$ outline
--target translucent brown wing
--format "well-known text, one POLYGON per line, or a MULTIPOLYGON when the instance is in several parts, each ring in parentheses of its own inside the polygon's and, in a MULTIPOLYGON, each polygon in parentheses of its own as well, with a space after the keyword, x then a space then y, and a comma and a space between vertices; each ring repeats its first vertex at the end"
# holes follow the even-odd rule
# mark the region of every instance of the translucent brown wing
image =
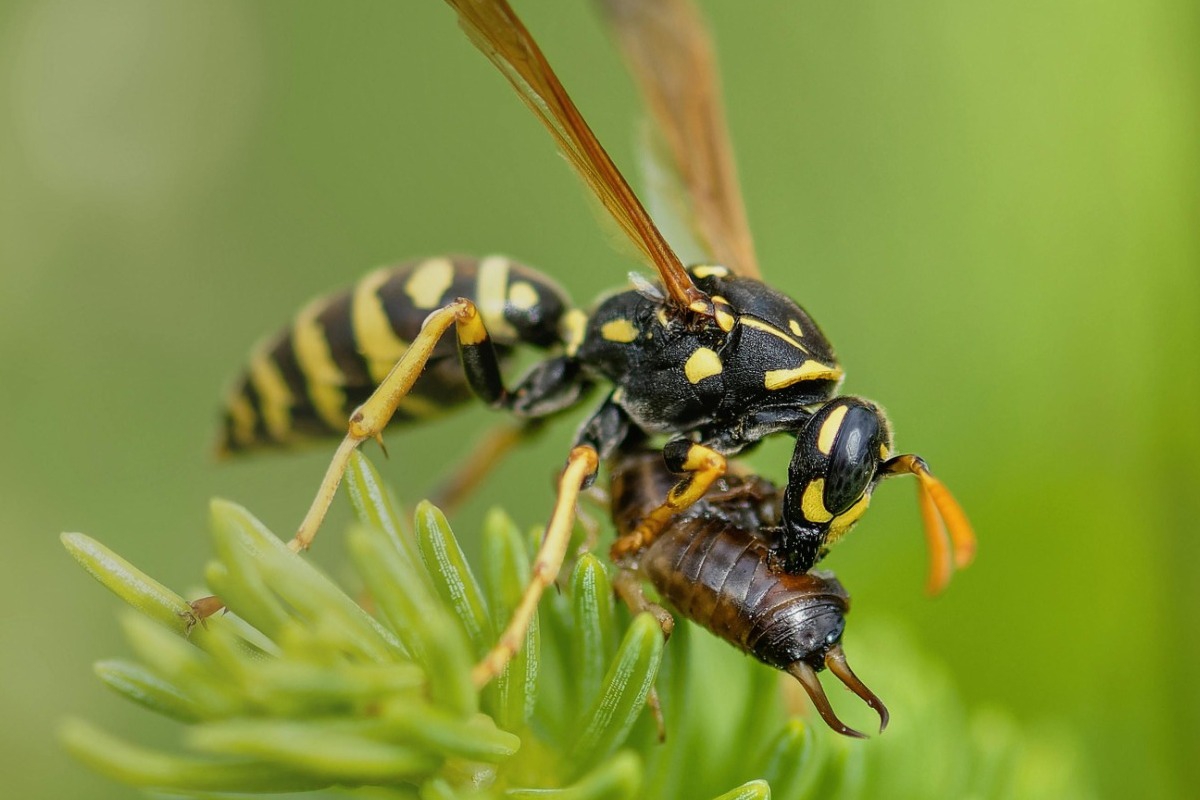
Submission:
POLYGON ((711 302, 692 282, 680 261, 594 135, 563 87, 530 34, 505 0, 446 0, 459 16, 460 24, 474 43, 507 77, 527 105, 550 131, 561 151, 648 263, 657 270, 671 299, 681 306, 711 315, 711 302))
POLYGON ((693 235, 719 263, 744 276, 758 278, 760 274, 737 177, 723 109, 713 49, 701 18, 689 0, 599 0, 663 139, 664 149, 684 191, 693 235))

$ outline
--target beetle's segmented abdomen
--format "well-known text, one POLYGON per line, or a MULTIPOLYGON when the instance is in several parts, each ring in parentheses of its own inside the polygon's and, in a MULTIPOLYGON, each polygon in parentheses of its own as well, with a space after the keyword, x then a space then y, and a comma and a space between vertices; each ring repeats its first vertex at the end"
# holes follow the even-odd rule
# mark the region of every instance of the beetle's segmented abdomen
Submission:
POLYGON ((824 634, 831 629, 841 633, 841 616, 847 608, 847 595, 833 576, 811 573, 792 575, 773 569, 766 541, 717 517, 691 519, 671 526, 641 555, 640 568, 659 593, 685 616, 763 662, 781 669, 824 649, 824 634))
MULTIPOLYGON (((570 301, 550 279, 501 255, 483 258, 437 257, 379 269, 362 278, 351 290, 315 300, 297 315, 290 326, 259 345, 226 401, 219 452, 226 454, 265 447, 286 447, 319 437, 345 434, 349 414, 364 401, 404 353, 430 313, 462 296, 475 302, 501 356, 520 343, 547 349, 562 342, 558 327, 570 301)), ((424 371, 393 417, 397 421, 428 418, 460 404, 472 396, 458 361, 456 341, 451 333, 438 343, 424 371)))

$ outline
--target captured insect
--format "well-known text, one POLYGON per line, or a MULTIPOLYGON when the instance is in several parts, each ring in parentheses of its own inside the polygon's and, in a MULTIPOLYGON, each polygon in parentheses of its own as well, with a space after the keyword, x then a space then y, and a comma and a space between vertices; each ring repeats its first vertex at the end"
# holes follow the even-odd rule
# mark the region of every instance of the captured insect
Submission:
POLYGON ((611 551, 616 560, 651 545, 673 516, 698 501, 726 470, 726 459, 777 433, 796 437, 772 553, 785 571, 804 574, 860 519, 879 480, 904 473, 916 475, 927 537, 932 544, 934 589, 942 587, 953 567, 967 565, 975 545, 965 514, 920 458, 893 454, 890 426, 880 407, 859 397, 837 396, 844 372, 816 323, 795 301, 762 282, 738 188, 719 95, 712 47, 699 17, 687 0, 605 0, 601 4, 662 136, 666 168, 678 178, 695 237, 711 252, 711 262, 686 269, 584 120, 527 29, 505 0, 447 0, 471 40, 496 66, 550 133, 559 149, 658 278, 640 278, 587 311, 574 307, 553 280, 506 258, 433 258, 370 274, 349 291, 310 304, 275 340, 257 353, 226 404, 225 451, 289 444, 322 433, 345 433, 290 547, 298 551, 309 547, 339 486, 353 450, 380 435, 391 419, 416 420, 473 396, 518 421, 471 456, 460 485, 468 485, 543 419, 579 406, 594 388, 606 395, 579 430, 557 487, 557 497, 525 594, 497 643, 474 670, 477 686, 496 676, 519 646, 541 595, 559 573, 570 538, 577 500, 607 458, 650 437, 663 437, 662 462, 678 480, 611 551), (546 357, 511 387, 502 376, 502 357, 524 344, 548 350, 546 357))
MULTIPOLYGON (((757 476, 726 476, 716 481, 704 498, 672 519, 652 544, 623 558, 614 586, 632 610, 653 612, 668 636, 675 622, 665 609, 645 599, 641 581, 648 581, 663 599, 680 614, 766 664, 788 672, 799 681, 830 728, 846 736, 864 737, 837 718, 815 673, 826 668, 880 715, 880 732, 889 722, 886 706, 852 671, 840 644, 851 599, 839 581, 829 572, 790 573, 783 570, 771 553, 771 536, 778 534, 782 494, 775 485, 757 476)), ((631 533, 677 479, 666 469, 658 452, 640 450, 619 454, 610 464, 612 517, 619 534, 631 533)))

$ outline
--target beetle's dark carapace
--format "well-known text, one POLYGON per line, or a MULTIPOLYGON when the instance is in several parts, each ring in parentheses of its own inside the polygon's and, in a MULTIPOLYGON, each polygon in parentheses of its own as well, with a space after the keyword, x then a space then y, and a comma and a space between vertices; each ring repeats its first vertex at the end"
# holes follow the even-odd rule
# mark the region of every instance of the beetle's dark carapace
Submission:
MULTIPOLYGON (((881 731, 888 721, 884 704, 850 671, 840 644, 851 599, 841 583, 829 572, 788 573, 781 568, 763 532, 779 530, 780 489, 756 475, 723 478, 706 497, 675 518, 653 542, 623 565, 641 575, 675 611, 770 666, 789 672, 803 684, 824 719, 835 730, 848 735, 859 735, 836 718, 814 673, 827 667, 881 716, 881 731)), ((613 516, 619 534, 626 534, 650 511, 675 477, 663 467, 659 454, 645 451, 619 455, 613 467, 612 498, 613 516)))

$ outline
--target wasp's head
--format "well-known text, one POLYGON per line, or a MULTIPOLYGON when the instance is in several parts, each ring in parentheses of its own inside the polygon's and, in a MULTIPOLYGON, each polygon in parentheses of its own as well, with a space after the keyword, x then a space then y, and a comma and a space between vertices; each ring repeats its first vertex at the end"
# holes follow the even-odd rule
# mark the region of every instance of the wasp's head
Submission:
POLYGON ((891 453, 891 430, 882 411, 869 401, 853 397, 839 397, 822 406, 798 434, 790 466, 784 500, 782 537, 777 551, 788 570, 805 571, 821 557, 827 548, 843 536, 865 512, 872 492, 880 476, 880 467, 891 453))
POLYGON ((880 479, 905 473, 918 477, 919 502, 931 553, 930 592, 935 593, 944 587, 954 566, 961 568, 970 563, 974 553, 974 535, 964 513, 942 483, 932 476, 925 462, 913 454, 893 456, 890 424, 881 408, 869 401, 858 397, 838 397, 821 407, 798 434, 789 470, 780 536, 775 548, 786 569, 799 572, 808 569, 861 518, 880 479))

